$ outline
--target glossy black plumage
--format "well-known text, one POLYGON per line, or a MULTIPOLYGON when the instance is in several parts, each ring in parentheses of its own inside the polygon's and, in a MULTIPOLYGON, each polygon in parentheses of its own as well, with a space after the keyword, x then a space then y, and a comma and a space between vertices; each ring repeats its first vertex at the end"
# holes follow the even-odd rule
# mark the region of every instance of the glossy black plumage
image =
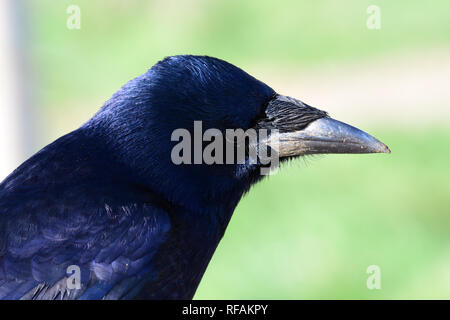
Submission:
POLYGON ((192 128, 193 120, 202 120, 204 128, 246 128, 253 125, 274 93, 272 89, 230 64, 215 58, 195 56, 178 56, 167 58, 139 77, 129 82, 115 94, 95 116, 79 129, 55 141, 23 164, 0 185, 0 299, 66 299, 191 298, 240 198, 254 180, 259 179, 252 169, 245 166, 176 166, 170 161, 171 133, 176 128, 192 128), (78 265, 81 269, 83 287, 79 290, 67 290, 66 285, 66 270, 69 265, 78 265))

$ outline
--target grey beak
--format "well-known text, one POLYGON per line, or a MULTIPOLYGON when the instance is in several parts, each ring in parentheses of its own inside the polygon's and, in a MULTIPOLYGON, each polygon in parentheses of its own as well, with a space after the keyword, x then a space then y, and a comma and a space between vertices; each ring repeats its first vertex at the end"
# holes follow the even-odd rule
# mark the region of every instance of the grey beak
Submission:
POLYGON ((309 124, 305 129, 292 132, 281 132, 271 137, 268 144, 277 151, 280 157, 284 157, 313 154, 338 154, 389 153, 391 152, 386 145, 367 133, 354 127, 331 118, 326 117, 317 120, 309 124))

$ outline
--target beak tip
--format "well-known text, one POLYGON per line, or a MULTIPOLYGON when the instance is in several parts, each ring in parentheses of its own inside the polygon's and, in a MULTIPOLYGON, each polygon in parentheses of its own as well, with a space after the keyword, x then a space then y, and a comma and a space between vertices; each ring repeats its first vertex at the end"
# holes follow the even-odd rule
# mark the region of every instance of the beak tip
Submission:
POLYGON ((391 152, 390 148, 386 145, 384 143, 380 142, 380 146, 376 149, 375 153, 380 153, 391 154, 391 152))
POLYGON ((361 144, 361 149, 365 150, 366 151, 361 153, 377 153, 390 154, 391 152, 390 148, 386 145, 380 141, 372 137, 373 139, 373 141, 371 143, 361 144))
POLYGON ((380 151, 382 152, 380 153, 391 154, 391 151, 389 147, 385 146, 384 150, 380 151))

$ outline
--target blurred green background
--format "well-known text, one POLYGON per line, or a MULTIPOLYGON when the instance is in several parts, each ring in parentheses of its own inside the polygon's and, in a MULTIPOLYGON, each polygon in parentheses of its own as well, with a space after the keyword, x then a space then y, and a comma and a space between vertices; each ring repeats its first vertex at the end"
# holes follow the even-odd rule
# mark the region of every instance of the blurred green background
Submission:
POLYGON ((29 0, 30 54, 32 59, 35 99, 39 112, 40 127, 36 150, 87 120, 125 82, 142 73, 165 56, 184 53, 212 55, 226 60, 243 68, 281 93, 296 97, 330 112, 333 117, 366 129, 391 147, 392 155, 340 156, 311 157, 292 162, 253 188, 240 204, 196 294, 196 299, 349 299, 450 298, 450 96, 450 2, 446 0, 423 1, 353 0, 280 1, 196 0, 181 1, 55 0, 29 0), (81 8, 81 30, 66 29, 67 8, 72 3, 81 8), (371 264, 381 267, 381 290, 366 289, 367 269, 371 264), (371 30, 366 27, 368 5, 378 5, 381 11, 381 30, 371 30))

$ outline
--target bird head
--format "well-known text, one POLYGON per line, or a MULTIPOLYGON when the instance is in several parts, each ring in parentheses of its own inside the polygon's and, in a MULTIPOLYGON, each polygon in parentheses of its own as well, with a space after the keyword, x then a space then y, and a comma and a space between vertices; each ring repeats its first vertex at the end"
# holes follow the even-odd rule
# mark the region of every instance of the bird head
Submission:
POLYGON ((237 163, 229 163, 225 160, 228 150, 225 146, 214 150, 214 156, 220 155, 224 160, 220 163, 195 162, 196 152, 202 157, 208 142, 201 138, 206 131, 213 130, 214 135, 224 134, 223 144, 231 143, 226 137, 226 130, 267 130, 267 136, 257 140, 257 146, 265 146, 281 160, 314 154, 343 153, 389 153, 387 146, 368 134, 354 127, 330 118, 327 113, 296 99, 278 94, 270 87, 235 66, 220 59, 204 56, 181 55, 166 58, 155 65, 146 73, 132 80, 123 87, 110 99, 96 116, 84 126, 92 131, 103 132, 106 144, 111 146, 111 154, 132 172, 133 179, 153 190, 157 190, 171 202, 200 211, 205 208, 209 210, 232 211, 242 195, 254 183, 263 177, 260 170, 265 164, 258 160, 252 162, 249 156, 251 145, 245 147, 244 161, 237 163), (178 163, 173 159, 174 149, 180 142, 173 138, 177 129, 190 134, 190 150, 183 150, 184 162, 178 163), (200 144, 196 140, 196 124, 201 123, 200 144), (227 209, 216 205, 218 199, 227 204, 227 209))

